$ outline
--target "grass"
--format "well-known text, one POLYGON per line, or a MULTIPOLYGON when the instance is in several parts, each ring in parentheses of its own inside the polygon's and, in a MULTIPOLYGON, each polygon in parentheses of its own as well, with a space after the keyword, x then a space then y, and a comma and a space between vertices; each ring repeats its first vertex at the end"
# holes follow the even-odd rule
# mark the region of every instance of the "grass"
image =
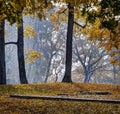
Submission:
POLYGON ((22 99, 10 98, 9 95, 12 94, 32 95, 51 95, 53 96, 58 94, 62 94, 66 93, 76 97, 86 97, 98 99, 107 99, 120 100, 120 85, 100 84, 91 84, 85 83, 87 84, 81 83, 49 83, 43 84, 45 83, 41 84, 32 84, 24 85, 26 84, 20 85, 1 85, 0 88, 0 114, 120 114, 120 104, 113 104, 101 103, 81 102, 60 101, 41 100, 35 99, 22 99), (81 92, 94 92, 96 91, 107 91, 113 94, 110 95, 81 95, 81 92))

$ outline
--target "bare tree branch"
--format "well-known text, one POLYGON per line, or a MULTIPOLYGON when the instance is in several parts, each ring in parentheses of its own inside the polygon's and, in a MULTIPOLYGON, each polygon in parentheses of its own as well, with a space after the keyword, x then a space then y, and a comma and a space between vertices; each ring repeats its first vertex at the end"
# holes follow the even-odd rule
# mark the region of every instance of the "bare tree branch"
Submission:
MULTIPOLYGON (((75 24, 80 27, 83 28, 85 28, 87 25, 87 21, 88 23, 87 19, 85 25, 82 25, 74 21, 74 25, 75 24)), ((66 15, 64 16, 69 16, 64 12, 68 9, 67 8, 63 11, 61 12, 64 14, 66 15)))
POLYGON ((17 45, 17 42, 8 42, 4 44, 7 45, 12 44, 17 45))

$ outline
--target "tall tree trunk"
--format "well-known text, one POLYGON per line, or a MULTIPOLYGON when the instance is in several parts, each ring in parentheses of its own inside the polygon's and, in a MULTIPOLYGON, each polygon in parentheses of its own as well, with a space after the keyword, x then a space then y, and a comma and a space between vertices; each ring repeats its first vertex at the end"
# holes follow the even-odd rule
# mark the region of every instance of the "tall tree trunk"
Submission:
POLYGON ((68 7, 69 12, 68 19, 68 23, 67 34, 66 49, 66 57, 65 70, 65 74, 63 79, 62 82, 72 82, 71 75, 72 60, 72 39, 73 33, 74 19, 74 6, 73 8, 69 2, 68 7))
POLYGON ((5 59, 5 45, 4 42, 5 44, 4 38, 5 40, 4 35, 4 31, 5 27, 4 29, 5 25, 5 20, 2 20, 0 24, 0 84, 6 84, 6 72, 5 59))
POLYGON ((23 84, 27 84, 28 82, 26 76, 25 66, 24 55, 24 37, 23 33, 24 35, 23 30, 23 22, 22 20, 21 25, 22 26, 18 27, 18 40, 17 44, 18 48, 18 61, 19 69, 20 83, 23 84))

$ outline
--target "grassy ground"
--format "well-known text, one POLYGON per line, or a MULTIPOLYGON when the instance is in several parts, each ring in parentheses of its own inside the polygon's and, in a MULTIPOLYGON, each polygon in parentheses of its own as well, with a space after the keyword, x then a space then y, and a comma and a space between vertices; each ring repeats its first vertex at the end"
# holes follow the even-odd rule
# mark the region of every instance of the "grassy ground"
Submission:
POLYGON ((83 102, 57 101, 53 101, 33 99, 29 100, 23 99, 10 98, 9 95, 12 94, 32 95, 50 95, 54 96, 55 95, 62 94, 66 93, 72 96, 79 97, 88 97, 96 99, 107 99, 120 100, 120 85, 110 85, 98 84, 94 84, 74 83, 67 83, 69 84, 63 83, 48 83, 46 84, 38 84, 18 85, 6 85, 8 86, 2 85, 0 87, 0 114, 120 114, 120 104, 116 104, 98 103, 83 102), (90 92, 94 92, 97 91, 107 91, 113 94, 109 95, 91 95, 85 94, 87 95, 82 95, 81 92, 84 93, 90 92))

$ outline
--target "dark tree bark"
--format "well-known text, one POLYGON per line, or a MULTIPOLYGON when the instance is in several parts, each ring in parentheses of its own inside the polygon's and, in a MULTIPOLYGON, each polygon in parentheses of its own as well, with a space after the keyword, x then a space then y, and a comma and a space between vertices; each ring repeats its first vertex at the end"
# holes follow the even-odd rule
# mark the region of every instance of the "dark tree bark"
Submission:
POLYGON ((4 38, 5 40, 4 35, 4 30, 5 24, 5 20, 1 20, 3 21, 0 23, 0 84, 6 84, 6 72, 5 59, 5 43, 4 38))
POLYGON ((67 34, 66 49, 66 57, 65 70, 65 74, 63 79, 62 82, 72 82, 71 75, 72 60, 72 39, 73 33, 74 19, 74 7, 71 6, 71 4, 68 4, 69 15, 68 16, 68 23, 67 34))
POLYGON ((24 41, 23 28, 23 22, 21 22, 21 26, 19 27, 18 28, 18 39, 17 43, 18 49, 18 61, 19 69, 20 83, 23 84, 27 84, 28 82, 26 76, 25 66, 24 55, 24 41))

